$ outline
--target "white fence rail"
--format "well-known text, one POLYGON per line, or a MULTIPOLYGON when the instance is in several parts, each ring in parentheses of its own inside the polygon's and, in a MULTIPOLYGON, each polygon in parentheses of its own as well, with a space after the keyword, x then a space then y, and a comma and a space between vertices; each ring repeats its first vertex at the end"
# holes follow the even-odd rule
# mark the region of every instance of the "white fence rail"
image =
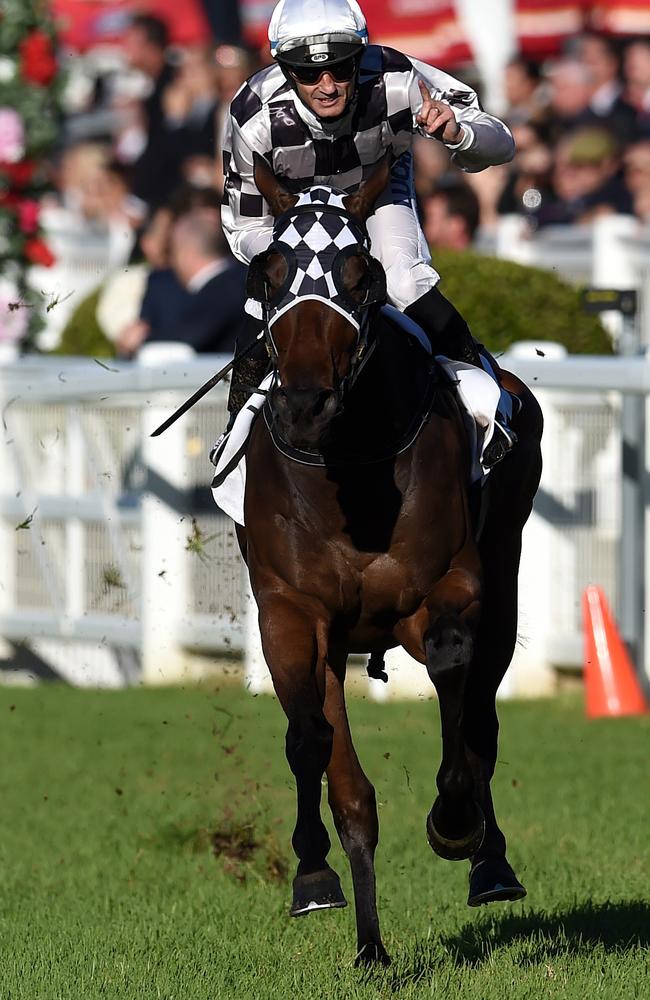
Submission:
MULTIPOLYGON (((148 437, 155 424, 219 366, 223 359, 215 357, 177 362, 154 369, 137 365, 54 359, 25 361, 0 368, 2 479, 0 483, 0 632, 9 648, 27 645, 35 672, 52 670, 73 683, 117 685, 143 680, 150 683, 177 680, 188 667, 189 651, 198 650, 218 656, 251 652, 248 678, 263 686, 250 629, 250 601, 231 522, 214 507, 207 487, 210 480, 209 447, 225 420, 225 388, 218 389, 159 439, 148 437)), ((521 576, 521 639, 506 692, 549 690, 557 668, 581 666, 580 595, 587 582, 600 583, 615 603, 619 585, 618 555, 621 531, 621 393, 650 394, 650 365, 639 359, 573 358, 563 360, 507 358, 503 363, 519 373, 539 392, 546 418, 544 478, 535 511, 526 530, 521 576)), ((398 657, 388 695, 427 690, 415 665, 398 657)))

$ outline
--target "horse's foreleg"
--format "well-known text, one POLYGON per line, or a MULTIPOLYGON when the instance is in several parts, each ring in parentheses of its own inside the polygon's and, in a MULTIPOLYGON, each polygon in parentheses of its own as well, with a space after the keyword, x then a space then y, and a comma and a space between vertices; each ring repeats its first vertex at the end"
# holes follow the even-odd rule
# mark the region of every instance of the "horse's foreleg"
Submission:
POLYGON ((327 770, 329 801, 337 831, 350 863, 354 889, 357 933, 357 964, 377 963, 388 964, 389 960, 381 939, 377 910, 374 856, 378 840, 379 826, 374 788, 361 767, 351 738, 344 697, 345 656, 341 656, 326 669, 326 687, 325 714, 334 731, 332 755, 327 770))
POLYGON ((320 816, 321 782, 332 753, 333 731, 323 712, 325 693, 325 628, 314 609, 306 606, 304 601, 274 595, 260 603, 260 621, 263 649, 277 695, 288 719, 286 742, 286 757, 296 780, 297 815, 292 844, 299 862, 293 886, 292 916, 299 916, 316 909, 346 905, 338 877, 326 862, 331 840, 320 816))
POLYGON ((437 777, 438 796, 427 818, 427 834, 432 850, 448 860, 459 860, 470 857, 478 848, 483 838, 485 822, 482 811, 475 799, 473 773, 465 751, 463 728, 463 711, 465 688, 473 653, 473 634, 479 611, 479 586, 477 578, 471 573, 455 570, 441 580, 428 602, 430 624, 424 634, 424 647, 427 671, 438 693, 442 739, 442 758, 437 777))

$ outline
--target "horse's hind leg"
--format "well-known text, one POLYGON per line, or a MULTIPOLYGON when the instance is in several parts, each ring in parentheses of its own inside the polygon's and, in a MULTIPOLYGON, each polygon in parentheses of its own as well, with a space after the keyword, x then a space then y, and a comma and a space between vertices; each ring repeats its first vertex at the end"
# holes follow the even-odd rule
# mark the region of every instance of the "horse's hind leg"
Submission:
POLYGON ((465 694, 464 729, 467 755, 474 777, 477 798, 485 814, 486 828, 484 840, 472 857, 468 903, 473 906, 491 902, 524 898, 526 892, 506 859, 506 840, 496 821, 490 786, 497 758, 498 720, 496 709, 496 692, 509 664, 515 647, 517 614, 516 577, 519 553, 508 550, 502 539, 497 563, 498 573, 494 573, 487 566, 483 618, 477 634, 476 647, 465 694))
POLYGON ((313 910, 346 905, 338 876, 327 863, 326 858, 330 848, 330 838, 320 816, 321 782, 332 753, 333 731, 323 712, 325 693, 325 653, 324 626, 319 625, 317 614, 302 601, 275 595, 261 602, 260 623, 264 651, 278 697, 287 716, 286 756, 296 781, 297 799, 297 816, 292 843, 299 862, 293 888, 292 916, 301 916, 313 910))
POLYGON ((326 671, 326 687, 325 714, 334 730, 332 753, 327 771, 329 800, 338 834, 349 860, 353 879, 357 930, 357 964, 388 963, 389 959, 382 943, 377 912, 374 855, 378 840, 378 819, 374 789, 361 767, 351 737, 344 698, 345 655, 332 660, 326 671))
POLYGON ((466 687, 464 725, 467 754, 473 771, 478 799, 485 813, 486 831, 483 843, 472 857, 468 903, 473 906, 491 902, 521 899, 527 894, 506 858, 506 840, 497 823, 492 800, 490 785, 496 762, 499 724, 496 709, 496 692, 511 660, 515 648, 517 628, 517 580, 521 548, 521 532, 530 512, 541 471, 539 444, 542 426, 540 409, 530 394, 524 389, 526 403, 521 415, 528 418, 528 427, 515 427, 521 439, 512 455, 492 472, 490 507, 480 545, 484 576, 483 612, 476 639, 474 655, 466 687))

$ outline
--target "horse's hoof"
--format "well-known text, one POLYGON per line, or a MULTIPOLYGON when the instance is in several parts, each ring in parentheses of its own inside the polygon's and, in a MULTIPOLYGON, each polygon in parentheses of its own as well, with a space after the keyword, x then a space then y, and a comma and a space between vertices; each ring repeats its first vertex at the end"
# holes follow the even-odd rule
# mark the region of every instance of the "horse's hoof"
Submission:
POLYGON ((469 906, 474 907, 494 902, 515 901, 522 899, 527 895, 525 887, 520 883, 511 867, 505 858, 495 858, 489 857, 479 862, 471 868, 469 879, 469 893, 467 902, 469 906))
POLYGON ((293 883, 293 899, 290 914, 293 917, 303 916, 317 910, 332 908, 339 908, 347 906, 347 902, 343 894, 339 878, 335 871, 329 868, 322 871, 309 874, 295 876, 293 883))
POLYGON ((355 967, 370 967, 378 965, 387 966, 391 965, 391 959, 380 942, 371 942, 362 946, 358 952, 355 961, 355 967))
POLYGON ((458 861, 470 858, 480 849, 485 833, 485 818, 481 808, 475 800, 471 806, 473 814, 470 821, 471 827, 467 834, 459 838, 448 838, 439 831, 439 816, 442 805, 438 797, 427 817, 426 827, 428 842, 433 851, 445 860, 458 861))

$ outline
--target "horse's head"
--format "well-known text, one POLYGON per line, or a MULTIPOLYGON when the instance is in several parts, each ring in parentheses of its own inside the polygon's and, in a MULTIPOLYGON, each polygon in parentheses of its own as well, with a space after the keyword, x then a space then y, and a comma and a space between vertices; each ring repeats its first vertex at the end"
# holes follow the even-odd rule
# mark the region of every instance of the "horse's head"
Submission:
POLYGON ((369 306, 385 301, 385 275, 379 262, 370 256, 365 222, 389 179, 391 165, 386 157, 352 196, 320 185, 292 196, 275 176, 264 159, 255 155, 255 182, 276 220, 271 247, 251 262, 248 281, 248 295, 262 303, 268 320, 267 338, 279 379, 268 399, 281 434, 293 447, 313 449, 325 444, 333 418, 342 411, 344 394, 367 346, 369 306))

